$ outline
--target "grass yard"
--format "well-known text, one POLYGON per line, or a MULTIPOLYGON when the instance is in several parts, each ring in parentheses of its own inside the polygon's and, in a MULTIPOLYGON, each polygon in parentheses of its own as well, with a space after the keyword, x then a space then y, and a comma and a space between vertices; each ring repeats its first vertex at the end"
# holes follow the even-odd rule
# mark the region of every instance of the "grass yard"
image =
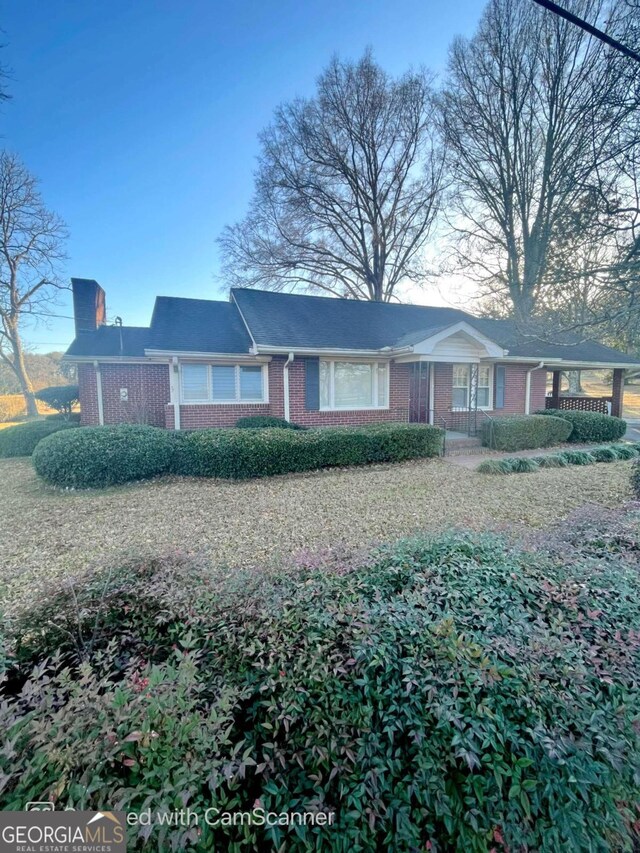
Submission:
POLYGON ((529 476, 494 479, 440 460, 428 460, 347 470, 337 470, 243 482, 172 478, 95 492, 59 492, 41 484, 27 459, 1 459, 0 464, 0 511, 3 545, 0 554, 0 599, 9 611, 39 598, 44 587, 91 566, 108 566, 141 553, 156 554, 176 548, 204 555, 214 563, 235 566, 270 565, 297 552, 341 543, 356 547, 430 530, 439 530, 457 526, 485 531, 515 524, 541 528, 588 502, 612 508, 629 498, 629 462, 581 468, 541 471, 529 476))

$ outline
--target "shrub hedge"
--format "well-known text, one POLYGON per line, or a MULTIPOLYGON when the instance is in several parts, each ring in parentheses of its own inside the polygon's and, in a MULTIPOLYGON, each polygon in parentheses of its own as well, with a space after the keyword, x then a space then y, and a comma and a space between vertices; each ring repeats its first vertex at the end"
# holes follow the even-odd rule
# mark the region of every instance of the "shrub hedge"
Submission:
POLYGON ((235 426, 239 428, 248 429, 254 429, 277 428, 297 430, 304 430, 305 428, 298 424, 273 416, 259 415, 261 416, 250 416, 241 418, 237 420, 235 426))
POLYGON ((130 827, 129 849, 202 851, 215 850, 359 851, 632 850, 637 846, 640 682, 640 573, 623 555, 640 548, 637 527, 610 544, 601 560, 582 547, 605 536, 582 534, 570 552, 547 558, 542 544, 527 554, 492 537, 455 536, 407 541, 331 571, 309 564, 273 575, 263 569, 229 573, 174 558, 120 570, 57 593, 15 626, 9 639, 10 689, 0 707, 0 809, 19 810, 30 800, 55 800, 57 808, 96 809, 112 802, 124 811, 189 809, 203 816, 205 809, 248 811, 257 803, 273 813, 318 809, 336 813, 332 826, 186 825, 130 827))
POLYGON ((573 443, 579 443, 615 441, 623 437, 626 431, 627 425, 625 420, 600 413, 575 410, 555 409, 539 410, 538 415, 562 418, 572 424, 572 432, 567 440, 573 443))
POLYGON ((549 446, 567 441, 571 431, 571 427, 565 420, 558 418, 544 418, 538 415, 513 415, 482 422, 482 444, 497 450, 514 451, 549 446))
POLYGON ((71 414, 73 408, 79 401, 79 385, 63 385, 61 386, 52 386, 41 389, 35 393, 36 398, 51 408, 62 414, 71 414))
POLYGON ((391 424, 371 427, 322 429, 302 431, 278 429, 211 429, 177 433, 146 426, 125 425, 85 428, 66 441, 62 438, 46 442, 34 456, 34 465, 39 475, 54 485, 77 488, 101 487, 171 472, 191 476, 247 479, 335 466, 348 466, 434 456, 441 453, 443 434, 438 428, 419 424, 391 424))
POLYGON ((0 430, 0 457, 11 457, 30 456, 41 440, 55 433, 77 426, 77 423, 60 420, 52 421, 46 420, 33 421, 0 430))
POLYGON ((120 424, 115 426, 87 427, 63 433, 59 432, 49 436, 38 445, 33 455, 33 462, 36 472, 49 483, 66 488, 81 488, 104 487, 147 478, 172 471, 178 445, 178 434, 156 427, 128 424, 120 424))

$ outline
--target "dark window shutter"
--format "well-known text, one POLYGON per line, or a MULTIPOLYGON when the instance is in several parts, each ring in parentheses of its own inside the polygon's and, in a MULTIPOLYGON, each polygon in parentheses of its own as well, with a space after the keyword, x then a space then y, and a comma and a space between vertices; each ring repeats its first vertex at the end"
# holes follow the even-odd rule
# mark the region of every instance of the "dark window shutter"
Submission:
POLYGON ((506 370, 504 366, 497 365, 495 369, 495 383, 496 387, 495 394, 495 405, 496 409, 504 408, 505 400, 505 386, 506 370))
POLYGON ((305 358, 305 407, 307 411, 319 411, 319 358, 305 358))

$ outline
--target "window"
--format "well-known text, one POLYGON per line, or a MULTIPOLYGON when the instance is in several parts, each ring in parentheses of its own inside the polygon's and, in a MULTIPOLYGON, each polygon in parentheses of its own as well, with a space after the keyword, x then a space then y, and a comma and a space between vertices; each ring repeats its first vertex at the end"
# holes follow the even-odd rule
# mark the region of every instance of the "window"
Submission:
POLYGON ((386 408, 388 404, 388 365, 384 363, 373 363, 320 360, 320 408, 325 410, 340 409, 355 409, 386 408))
MULTIPOLYGON (((470 365, 464 364, 453 364, 452 409, 468 409, 470 404, 471 378, 471 372, 470 365)), ((492 365, 481 365, 478 367, 476 392, 477 398, 477 407, 481 409, 492 409, 492 365)))
POLYGON ((454 365, 453 370, 452 409, 467 409, 469 404, 469 365, 454 365))
POLYGON ((206 365, 192 364, 194 365, 184 365, 182 369, 182 393, 184 401, 194 401, 206 400, 208 397, 208 369, 206 365))
POLYGON ((477 404, 478 408, 491 408, 491 367, 487 365, 481 365, 478 370, 477 404))
POLYGON ((214 403, 267 402, 265 374, 266 365, 227 365, 183 364, 181 368, 182 402, 214 403))

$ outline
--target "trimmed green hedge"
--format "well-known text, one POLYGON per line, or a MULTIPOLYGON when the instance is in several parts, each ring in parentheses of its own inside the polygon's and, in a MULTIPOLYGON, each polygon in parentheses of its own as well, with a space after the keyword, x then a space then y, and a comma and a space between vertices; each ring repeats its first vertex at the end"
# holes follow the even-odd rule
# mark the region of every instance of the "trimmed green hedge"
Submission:
POLYGON ((482 425, 482 444, 497 450, 512 451, 550 446, 567 441, 571 431, 571 427, 565 419, 544 417, 537 415, 515 415, 484 421, 482 425))
POLYGON ((103 487, 152 477, 172 470, 179 445, 178 435, 164 429, 148 426, 125 424, 112 426, 88 427, 49 436, 39 444, 33 455, 33 463, 37 473, 49 483, 66 488, 80 488, 103 487))
POLYGON ((559 409, 540 410, 537 414, 541 415, 561 418, 569 422, 572 426, 572 431, 568 439, 571 443, 579 443, 615 441, 623 437, 627 428, 626 420, 596 412, 559 409))
POLYGON ((0 457, 13 457, 30 456, 41 440, 54 433, 78 426, 77 423, 59 420, 45 420, 33 421, 0 430, 0 457))
POLYGON ((102 487, 171 472, 191 476, 248 479, 336 466, 350 466, 436 456, 441 453, 443 432, 435 427, 418 424, 391 424, 370 427, 322 429, 300 431, 285 429, 212 429, 175 433, 153 427, 128 425, 86 428, 68 439, 47 440, 34 456, 34 464, 38 474, 52 484, 64 487, 79 488, 102 487))
POLYGON ((235 426, 242 429, 259 429, 276 428, 296 430, 304 430, 305 428, 298 424, 273 416, 260 415, 258 416, 250 416, 241 418, 237 420, 235 426))

